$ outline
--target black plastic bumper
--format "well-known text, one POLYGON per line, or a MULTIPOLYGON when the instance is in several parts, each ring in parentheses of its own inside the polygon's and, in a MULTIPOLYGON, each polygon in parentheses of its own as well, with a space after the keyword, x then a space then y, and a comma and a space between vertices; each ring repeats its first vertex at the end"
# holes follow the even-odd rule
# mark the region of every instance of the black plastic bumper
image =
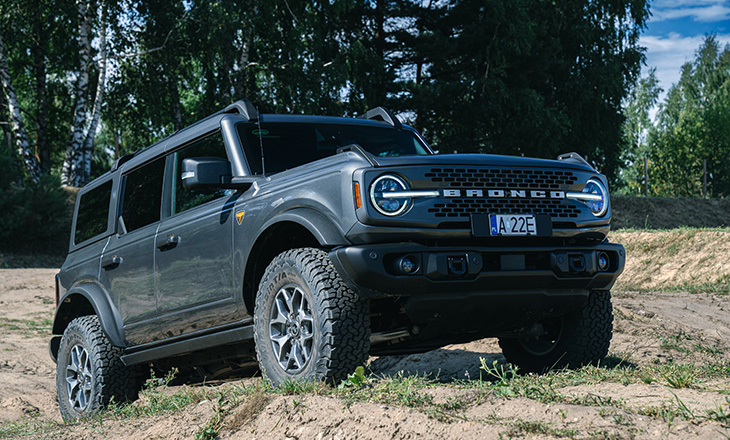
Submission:
POLYGON ((619 244, 604 242, 599 244, 570 247, 430 247, 414 243, 399 243, 352 246, 333 250, 330 255, 334 265, 345 281, 364 298, 379 298, 391 296, 404 296, 453 293, 455 297, 502 293, 504 295, 516 294, 562 294, 587 295, 591 290, 610 289, 618 276, 623 270, 625 262, 625 249, 619 244), (403 266, 413 268, 409 274, 403 271, 403 266), (607 265, 601 266, 598 261, 607 259, 607 265), (411 264, 402 264, 402 258, 408 259, 411 264))

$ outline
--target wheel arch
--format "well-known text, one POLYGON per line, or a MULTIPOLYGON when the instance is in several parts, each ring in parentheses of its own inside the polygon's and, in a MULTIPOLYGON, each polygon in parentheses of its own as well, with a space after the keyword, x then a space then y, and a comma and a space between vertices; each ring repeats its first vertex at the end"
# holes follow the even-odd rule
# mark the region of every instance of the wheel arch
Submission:
POLYGON ((342 232, 334 222, 319 212, 308 208, 297 208, 282 213, 274 217, 263 225, 247 257, 243 286, 243 296, 245 305, 249 315, 253 316, 255 298, 259 282, 267 266, 278 254, 294 248, 311 247, 327 249, 348 243, 342 232))
MULTIPOLYGON (((61 335, 72 320, 82 316, 93 315, 98 317, 103 331, 114 346, 125 347, 123 325, 121 316, 104 290, 98 285, 91 283, 86 283, 70 288, 61 299, 55 314, 52 329, 52 334, 61 335)), ((56 351, 53 355, 57 355, 57 346, 56 351)))

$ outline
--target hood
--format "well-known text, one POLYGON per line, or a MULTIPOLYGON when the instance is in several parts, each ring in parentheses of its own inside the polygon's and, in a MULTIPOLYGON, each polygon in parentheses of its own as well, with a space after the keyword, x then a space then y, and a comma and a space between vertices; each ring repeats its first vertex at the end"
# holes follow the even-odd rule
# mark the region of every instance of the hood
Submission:
POLYGON ((597 172, 592 167, 588 166, 573 158, 567 158, 563 160, 555 160, 531 158, 515 156, 508 156, 488 154, 439 154, 437 155, 402 156, 394 157, 378 157, 369 155, 373 162, 379 167, 391 167, 421 165, 453 165, 494 166, 526 167, 545 168, 561 168, 597 172))

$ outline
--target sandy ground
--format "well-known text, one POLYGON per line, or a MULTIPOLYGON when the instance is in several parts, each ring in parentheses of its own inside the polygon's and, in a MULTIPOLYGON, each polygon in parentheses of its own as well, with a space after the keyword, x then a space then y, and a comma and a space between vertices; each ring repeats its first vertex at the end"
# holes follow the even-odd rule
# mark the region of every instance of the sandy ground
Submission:
MULTIPOLYGON (((446 420, 410 408, 369 403, 346 404, 340 399, 317 395, 293 396, 269 395, 244 402, 233 409, 218 437, 226 439, 276 439, 439 438, 443 439, 517 437, 532 438, 553 438, 561 431, 575 438, 729 438, 730 430, 726 425, 711 421, 668 421, 661 417, 641 415, 625 408, 672 407, 679 398, 691 411, 700 412, 715 409, 727 410, 730 383, 719 381, 692 388, 672 389, 661 383, 606 383, 579 385, 560 389, 560 393, 602 403, 597 405, 580 405, 545 403, 524 398, 489 396, 476 399, 474 390, 450 386, 428 388, 434 402, 465 401, 459 417, 446 420), (552 427, 553 433, 508 431, 517 420, 552 427), (624 410, 612 405, 612 401, 622 401, 624 410)), ((56 270, 46 269, 0 269, 0 424, 31 419, 41 423, 49 422, 57 427, 50 438, 173 439, 191 438, 211 417, 215 403, 206 401, 173 415, 115 421, 96 426, 87 424, 62 427, 55 397, 55 367, 48 354, 47 345, 54 306, 53 279, 56 270)), ((730 307, 727 296, 711 294, 619 292, 614 294, 615 328, 611 352, 626 357, 639 366, 674 362, 700 364, 711 359, 715 362, 730 362, 730 307)), ((442 380, 479 378, 480 357, 488 361, 503 359, 495 340, 486 339, 467 344, 453 345, 424 354, 371 359, 370 369, 377 375, 392 375, 402 371, 415 374, 429 374, 442 380)))

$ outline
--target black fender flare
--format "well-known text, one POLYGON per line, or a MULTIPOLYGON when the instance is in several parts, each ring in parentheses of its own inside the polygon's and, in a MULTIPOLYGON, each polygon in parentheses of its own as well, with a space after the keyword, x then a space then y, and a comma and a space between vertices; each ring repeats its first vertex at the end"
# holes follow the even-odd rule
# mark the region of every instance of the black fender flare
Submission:
POLYGON ((106 291, 100 286, 94 283, 84 283, 73 287, 66 292, 60 300, 54 318, 52 330, 52 334, 62 334, 69 322, 73 319, 79 316, 72 308, 75 302, 73 297, 80 296, 86 299, 93 309, 94 313, 98 316, 102 329, 113 345, 119 347, 126 347, 123 323, 120 313, 114 305, 106 291))
POLYGON ((275 224, 285 222, 292 222, 301 225, 309 231, 322 246, 330 247, 350 244, 342 230, 337 226, 336 222, 316 210, 305 207, 300 207, 284 211, 274 216, 262 225, 257 235, 258 238, 265 231, 275 224))

